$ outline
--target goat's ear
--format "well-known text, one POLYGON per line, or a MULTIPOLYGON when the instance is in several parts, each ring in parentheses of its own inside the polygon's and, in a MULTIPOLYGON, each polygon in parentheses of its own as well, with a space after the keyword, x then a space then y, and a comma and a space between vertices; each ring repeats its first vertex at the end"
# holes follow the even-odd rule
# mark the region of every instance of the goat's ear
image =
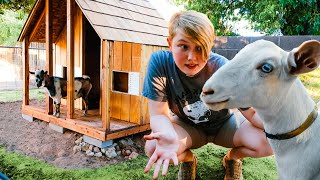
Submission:
POLYGON ((35 72, 33 72, 29 71, 30 74, 35 74, 35 72))
POLYGON ((290 52, 288 57, 288 61, 290 68, 290 74, 296 75, 306 73, 314 70, 319 66, 320 62, 320 42, 315 40, 311 40, 303 43, 298 47, 294 49, 290 52))

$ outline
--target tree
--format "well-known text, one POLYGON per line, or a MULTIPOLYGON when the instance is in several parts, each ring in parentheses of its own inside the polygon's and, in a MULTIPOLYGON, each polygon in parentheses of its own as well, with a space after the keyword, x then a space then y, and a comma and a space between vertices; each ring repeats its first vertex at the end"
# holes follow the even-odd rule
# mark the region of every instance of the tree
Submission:
POLYGON ((0 0, 0 11, 8 10, 17 11, 22 11, 26 13, 30 13, 31 10, 35 2, 35 0, 0 0))
POLYGON ((27 16, 22 14, 18 12, 9 11, 5 11, 1 16, 0 14, 0 45, 4 45, 13 46, 17 43, 17 40, 25 21, 27 17, 27 16))
POLYGON ((241 4, 240 13, 243 17, 247 18, 253 25, 254 29, 271 34, 280 30, 283 35, 320 35, 320 1, 316 0, 264 0, 258 1, 248 0, 244 0, 241 4))
POLYGON ((216 17, 209 17, 218 31, 218 35, 228 35, 230 34, 229 30, 232 30, 231 26, 225 23, 227 21, 236 21, 242 18, 248 20, 253 29, 260 32, 266 33, 267 35, 278 34, 280 33, 284 35, 320 35, 320 0, 262 0, 258 1, 254 0, 208 0, 204 1, 198 0, 174 0, 175 3, 186 5, 186 9, 191 9, 216 17))
POLYGON ((233 29, 232 25, 227 23, 231 20, 235 20, 237 18, 234 14, 233 10, 236 8, 232 7, 230 7, 235 5, 237 4, 228 1, 210 0, 172 0, 175 4, 179 5, 183 4, 187 10, 194 10, 206 14, 213 24, 215 28, 215 33, 220 36, 223 35, 238 35, 232 31, 233 29))
POLYGON ((0 4, 8 3, 10 1, 8 0, 0 0, 0 4))
POLYGON ((15 45, 22 28, 32 8, 35 1, 36 0, 0 0, 0 45, 15 45))

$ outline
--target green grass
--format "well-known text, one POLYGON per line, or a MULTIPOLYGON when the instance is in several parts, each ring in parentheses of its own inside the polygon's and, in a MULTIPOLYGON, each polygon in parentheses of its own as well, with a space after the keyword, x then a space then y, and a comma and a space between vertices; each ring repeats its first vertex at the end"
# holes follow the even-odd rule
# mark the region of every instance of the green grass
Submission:
MULTIPOLYGON (((223 156, 227 153, 228 149, 218 146, 211 144, 209 144, 201 148, 192 151, 197 155, 199 160, 197 172, 197 179, 206 180, 213 180, 217 179, 218 180, 223 179, 224 175, 224 170, 221 163, 223 156)), ((274 180, 278 179, 276 169, 275 160, 273 155, 269 157, 261 158, 245 158, 243 161, 243 175, 245 180, 274 180)))
POLYGON ((299 77, 300 79, 307 89, 308 92, 311 96, 315 102, 319 102, 320 100, 320 68, 317 69, 311 72, 304 74, 300 75, 299 77))
MULTIPOLYGON (((22 100, 23 93, 22 90, 12 90, 8 91, 0 91, 0 102, 11 102, 18 101, 22 100)), ((30 98, 28 99, 32 99, 43 100, 45 99, 45 93, 44 89, 41 89, 37 88, 35 89, 30 89, 29 94, 30 98)))
MULTIPOLYGON (((143 171, 148 159, 146 156, 140 156, 136 159, 117 164, 109 165, 96 169, 65 169, 57 168, 42 161, 38 160, 16 153, 8 152, 2 147, 0 150, 0 168, 4 174, 13 179, 19 180, 19 179, 23 180, 50 179, 88 179, 121 180, 125 179, 128 180, 135 180, 152 179, 152 172, 144 175, 143 171)), ((224 172, 221 163, 222 158, 227 151, 227 149, 210 144, 193 151, 197 156, 199 161, 197 173, 197 180, 223 179, 224 172)), ((273 156, 259 159, 246 158, 243 162, 243 175, 246 180, 253 180, 266 179, 270 180, 277 179, 276 169, 273 156)), ((175 180, 177 176, 178 167, 170 167, 167 177, 160 177, 159 179, 175 180)))
POLYGON ((38 160, 16 153, 7 152, 3 146, 0 150, 0 170, 10 178, 18 180, 20 179, 26 180, 30 179, 34 180, 39 179, 102 179, 118 180, 123 179, 149 179, 152 177, 147 174, 143 174, 143 167, 146 162, 146 158, 140 157, 134 160, 128 161, 125 163, 106 166, 98 169, 78 169, 68 170, 60 168, 57 168, 42 161, 38 160))
MULTIPOLYGON (((124 179, 133 180, 152 179, 152 172, 144 175, 143 170, 148 160, 147 156, 140 156, 136 159, 95 169, 65 169, 57 168, 46 163, 20 154, 6 151, 4 147, 0 147, 0 170, 10 178, 19 180, 20 179, 26 180, 31 179, 92 179, 117 180, 124 179)), ((222 158, 228 149, 210 144, 192 151, 197 155, 199 161, 197 173, 197 180, 208 180, 223 179, 224 172, 221 163, 222 158)), ((252 158, 245 158, 243 161, 243 171, 244 179, 249 180, 269 180, 278 179, 275 164, 274 156, 256 159, 252 158)), ((315 71, 299 76, 305 86, 312 97, 317 103, 320 99, 320 83, 320 69, 315 70, 315 71)), ((0 94, 0 102, 7 102, 21 100, 22 98, 22 91, 2 91, 0 94)), ((44 99, 44 93, 43 89, 32 89, 30 92, 30 99, 44 99)), ((170 167, 167 177, 162 177, 159 179, 168 179, 173 180, 177 178, 178 167, 170 167)))

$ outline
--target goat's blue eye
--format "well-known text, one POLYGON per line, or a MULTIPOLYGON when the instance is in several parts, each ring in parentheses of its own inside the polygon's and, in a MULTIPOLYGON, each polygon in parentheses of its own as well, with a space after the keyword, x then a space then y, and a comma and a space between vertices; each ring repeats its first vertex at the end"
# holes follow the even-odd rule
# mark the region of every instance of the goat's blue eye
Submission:
POLYGON ((274 67, 270 64, 266 63, 261 66, 261 70, 266 73, 268 73, 272 72, 273 68, 274 67))

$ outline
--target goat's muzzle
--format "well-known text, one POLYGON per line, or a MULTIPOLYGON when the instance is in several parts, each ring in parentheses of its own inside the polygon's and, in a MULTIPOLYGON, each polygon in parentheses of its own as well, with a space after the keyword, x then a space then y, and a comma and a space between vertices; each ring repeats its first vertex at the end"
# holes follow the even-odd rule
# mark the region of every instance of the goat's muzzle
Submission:
POLYGON ((36 84, 38 88, 41 86, 42 86, 42 81, 41 80, 37 78, 36 80, 36 84))

